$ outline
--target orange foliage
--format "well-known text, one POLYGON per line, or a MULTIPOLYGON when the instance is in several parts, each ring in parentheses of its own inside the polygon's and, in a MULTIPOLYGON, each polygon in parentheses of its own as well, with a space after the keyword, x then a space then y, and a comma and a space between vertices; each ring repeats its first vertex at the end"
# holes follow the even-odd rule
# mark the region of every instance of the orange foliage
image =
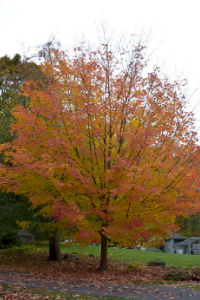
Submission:
POLYGON ((144 68, 143 47, 135 47, 129 57, 122 53, 118 56, 108 50, 108 45, 104 45, 95 52, 90 52, 83 46, 75 50, 73 57, 55 50, 53 59, 41 65, 42 72, 49 78, 49 85, 42 89, 28 81, 23 88, 23 94, 31 98, 29 109, 17 105, 13 110, 13 114, 17 121, 12 124, 12 132, 17 136, 11 144, 1 145, 1 150, 6 149, 5 155, 12 160, 13 166, 7 169, 2 165, 2 185, 15 192, 28 195, 34 207, 43 204, 45 212, 68 226, 76 226, 79 230, 75 239, 88 243, 97 242, 102 234, 132 246, 151 242, 156 243, 165 237, 171 230, 175 230, 175 216, 195 212, 200 209, 197 173, 195 166, 198 155, 197 137, 194 131, 194 119, 192 114, 185 111, 185 104, 182 90, 183 84, 179 82, 170 83, 169 78, 160 78, 158 68, 143 78, 142 73, 144 68), (126 68, 122 59, 127 62, 126 68))

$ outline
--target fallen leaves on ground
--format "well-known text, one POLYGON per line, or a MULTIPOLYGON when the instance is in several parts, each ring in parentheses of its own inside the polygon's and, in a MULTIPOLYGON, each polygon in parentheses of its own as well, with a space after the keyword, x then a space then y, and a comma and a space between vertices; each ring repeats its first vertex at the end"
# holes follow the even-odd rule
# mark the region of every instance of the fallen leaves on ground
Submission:
POLYGON ((129 269, 127 262, 109 260, 109 266, 108 270, 101 272, 97 270, 99 265, 99 257, 76 255, 80 260, 75 260, 63 259, 60 261, 49 261, 47 255, 42 254, 8 253, 1 251, 2 257, 0 264, 0 269, 2 270, 22 272, 30 274, 36 279, 40 277, 43 281, 48 281, 56 279, 61 284, 68 282, 78 281, 80 280, 85 282, 85 284, 92 282, 97 285, 102 282, 117 282, 125 285, 130 283, 149 284, 161 283, 166 284, 165 275, 170 270, 175 268, 172 267, 164 267, 158 266, 154 267, 146 266, 138 270, 129 269))
POLYGON ((34 300, 41 300, 48 299, 55 300, 53 299, 60 300, 73 299, 73 298, 77 300, 79 299, 86 300, 97 300, 99 299, 93 296, 78 294, 65 294, 61 293, 49 292, 27 289, 26 287, 20 286, 10 286, 2 284, 1 286, 0 284, 0 300, 29 300, 27 299, 34 300))
MULTIPOLYGON (((41 299, 41 295, 37 294, 31 294, 30 290, 29 290, 24 287, 10 287, 6 285, 0 285, 0 299, 18 300, 18 299, 22 300, 33 299, 41 299)), ((50 299, 49 297, 45 299, 50 299)))

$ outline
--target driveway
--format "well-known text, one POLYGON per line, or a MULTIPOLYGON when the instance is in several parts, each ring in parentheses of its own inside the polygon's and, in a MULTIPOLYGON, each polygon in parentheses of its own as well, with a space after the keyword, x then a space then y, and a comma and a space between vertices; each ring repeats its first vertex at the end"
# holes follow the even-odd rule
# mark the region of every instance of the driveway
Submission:
POLYGON ((45 289, 49 290, 65 292, 89 294, 93 295, 129 298, 152 300, 176 299, 187 300, 189 299, 198 300, 200 299, 200 290, 178 288, 177 286, 173 285, 168 286, 162 285, 155 286, 145 285, 137 285, 130 283, 126 285, 121 285, 120 283, 112 282, 99 282, 99 284, 95 283, 91 281, 67 281, 63 282, 59 280, 59 281, 44 276, 38 277, 38 274, 36 277, 28 273, 24 273, 15 271, 8 271, 0 270, 0 283, 5 284, 23 286, 38 289, 45 289))

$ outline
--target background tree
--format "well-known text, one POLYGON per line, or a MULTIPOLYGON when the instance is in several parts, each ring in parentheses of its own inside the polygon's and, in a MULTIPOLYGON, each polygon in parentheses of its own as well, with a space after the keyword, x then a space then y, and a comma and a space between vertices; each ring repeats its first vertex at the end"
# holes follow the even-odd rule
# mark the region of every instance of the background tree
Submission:
POLYGON ((189 217, 185 217, 181 216, 176 219, 176 224, 179 228, 179 234, 189 237, 191 237, 195 236, 200 237, 200 217, 199 213, 196 215, 190 215, 189 217))
MULTIPOLYGON (((13 58, 6 56, 0 58, 0 116, 1 114, 0 123, 0 142, 1 144, 12 141, 15 137, 10 135, 10 126, 14 119, 13 115, 11 113, 11 109, 18 104, 22 105, 24 107, 29 107, 29 97, 24 96, 20 92, 21 87, 26 80, 31 80, 37 83, 40 88, 46 83, 45 79, 38 65, 30 60, 22 59, 20 55, 16 54, 13 58)), ((49 237, 53 240, 52 232, 49 225, 50 222, 49 218, 45 218, 37 215, 37 211, 30 210, 30 206, 28 198, 14 193, 10 193, 2 190, 0 192, 0 206, 1 210, 0 219, 0 240, 3 244, 8 240, 14 243, 20 243, 17 239, 16 231, 20 230, 20 224, 27 227, 34 226, 36 234, 39 230, 45 232, 47 238, 49 237)), ((2 152, 0 156, 0 161, 5 164, 10 165, 10 163, 4 161, 4 155, 2 152)))
POLYGON ((4 144, 0 148, 13 163, 13 167, 9 168, 1 167, 1 185, 11 191, 24 194, 29 197, 33 207, 43 206, 43 213, 59 221, 62 226, 75 226, 75 240, 87 243, 101 242, 101 257, 100 270, 107 269, 107 237, 133 245, 156 244, 170 234, 170 230, 176 230, 175 219, 177 215, 186 215, 199 209, 199 195, 197 173, 194 164, 198 156, 197 138, 194 129, 194 120, 192 114, 185 111, 185 102, 182 90, 184 83, 176 82, 170 83, 169 78, 161 78, 158 67, 144 77, 143 72, 146 65, 143 57, 144 47, 134 44, 130 51, 111 51, 107 43, 92 51, 83 45, 75 50, 73 58, 64 52, 54 51, 54 55, 41 66, 44 75, 50 78, 49 84, 42 90, 31 82, 25 82, 23 95, 30 98, 29 110, 20 105, 11 110, 16 121, 12 125, 12 132, 18 136, 12 143, 4 144))
MULTIPOLYGON (((1 144, 12 141, 14 137, 10 135, 10 125, 14 119, 11 113, 11 109, 17 104, 22 104, 25 108, 28 104, 28 98, 24 96, 20 95, 20 88, 24 81, 32 78, 36 79, 38 77, 38 73, 42 74, 39 68, 36 64, 28 62, 23 62, 20 55, 16 54, 12 59, 7 56, 0 58, 0 116, 1 114, 0 123, 0 142, 1 144)), ((33 218, 33 214, 29 209, 30 206, 27 198, 17 194, 0 191, 0 205, 1 209, 0 220, 0 240, 3 245, 5 240, 12 240, 18 243, 15 231, 20 229, 16 221, 24 221, 33 218)), ((0 161, 4 162, 4 156, 2 152, 0 156, 0 161)))
MULTIPOLYGON (((9 240, 11 236, 14 243, 18 243, 17 238, 16 231, 21 229, 21 225, 25 229, 30 228, 31 232, 35 232, 37 237, 42 235, 49 239, 49 259, 54 260, 60 260, 60 253, 59 244, 61 233, 59 228, 61 227, 56 221, 49 216, 44 215, 42 209, 40 215, 40 208, 32 209, 28 198, 14 193, 8 193, 4 190, 0 190, 0 207, 2 208, 0 218, 1 229, 0 236, 0 241, 9 240)), ((38 88, 42 89, 48 82, 38 65, 30 60, 32 58, 24 59, 24 61, 18 53, 12 58, 5 56, 0 59, 0 114, 1 112, 0 127, 1 131, 0 140, 1 144, 12 141, 15 137, 15 135, 10 136, 10 126, 14 119, 13 115, 10 113, 12 108, 19 104, 28 108, 30 100, 27 96, 23 95, 20 91, 22 86, 25 81, 31 80, 32 83, 37 82, 38 88)), ((50 58, 49 54, 53 41, 50 41, 39 48, 39 53, 34 55, 33 58, 39 57, 42 60, 44 56, 50 58)), ((10 165, 10 161, 4 161, 4 153, 2 152, 0 156, 0 161, 5 164, 10 165)), ((66 231, 62 230, 63 237, 66 231)))
POLYGON ((27 61, 23 61, 20 55, 16 54, 12 59, 7 56, 0 58, 0 111, 1 115, 0 124, 1 132, 0 139, 0 143, 4 143, 13 140, 9 133, 10 125, 14 119, 11 114, 11 110, 15 105, 20 104, 27 108, 29 101, 28 97, 23 96, 20 92, 20 89, 25 80, 42 81, 44 82, 44 76, 42 79, 42 73, 39 67, 33 62, 27 61))

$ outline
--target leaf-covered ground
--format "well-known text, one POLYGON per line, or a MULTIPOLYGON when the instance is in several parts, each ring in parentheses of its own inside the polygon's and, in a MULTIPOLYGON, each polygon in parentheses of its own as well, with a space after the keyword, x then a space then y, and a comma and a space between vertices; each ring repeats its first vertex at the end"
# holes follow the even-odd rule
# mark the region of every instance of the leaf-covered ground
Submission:
MULTIPOLYGON (((57 292, 46 291, 44 290, 30 289, 22 286, 18 286, 0 285, 0 299, 9 300, 25 300, 29 299, 34 300, 42 300, 46 299, 57 300, 68 300, 72 299, 79 300, 98 300, 101 298, 101 300, 107 300, 112 299, 110 300, 120 299, 116 297, 102 297, 92 295, 84 294, 77 294, 57 292)), ((132 300, 139 300, 138 298, 136 299, 132 298, 132 300)))
MULTIPOLYGON (((62 260, 58 262, 56 261, 49 261, 47 254, 36 254, 18 253, 14 251, 7 251, 1 250, 0 269, 8 271, 15 271, 29 274, 34 277, 39 276, 49 281, 59 280, 62 282, 71 282, 80 280, 86 282, 100 283, 103 282, 118 282, 121 284, 137 283, 142 284, 165 284, 173 280, 173 276, 166 278, 166 274, 175 270, 182 270, 174 267, 150 266, 139 263, 134 263, 132 264, 116 260, 109 260, 109 266, 108 270, 101 272, 98 271, 99 263, 99 257, 91 256, 85 256, 78 254, 74 254, 77 260, 64 259, 62 255, 62 260)), ((200 270, 198 267, 190 280, 197 282, 200 280, 200 270)), ((192 268, 187 274, 192 274, 192 268)), ((179 281, 186 281, 182 279, 179 281)), ((178 281, 180 280, 176 279, 174 280, 178 281)))
POLYGON ((59 300, 69 299, 73 299, 73 298, 77 300, 80 299, 88 300, 92 298, 93 299, 99 299, 88 295, 74 294, 68 294, 53 292, 48 292, 40 290, 35 290, 29 289, 23 286, 18 286, 0 285, 0 299, 9 300, 22 300, 33 299, 37 300, 48 299, 54 300, 55 299, 59 300))
MULTIPOLYGON (((41 290, 27 288, 23 286, 18 286, 0 285, 0 299, 9 300, 25 300, 29 299, 34 300, 42 300, 46 299, 57 300, 68 300, 72 299, 79 300, 107 300, 111 299, 112 300, 118 299, 120 298, 114 297, 101 297, 92 295, 84 294, 80 294, 74 293, 76 294, 68 293, 56 292, 41 290)), ((136 299, 132 298, 132 300, 139 300, 138 298, 136 299)))
MULTIPOLYGON (((109 269, 101 273, 97 269, 99 265, 99 257, 91 256, 87 255, 73 254, 79 259, 75 260, 64 259, 62 255, 62 260, 58 262, 48 261, 47 255, 42 253, 38 254, 30 254, 12 250, 1 250, 0 263, 0 276, 1 292, 0 299, 23 299, 21 300, 30 299, 86 299, 80 295, 89 293, 101 296, 126 296, 133 299, 142 299, 144 295, 159 295, 160 299, 167 296, 172 298, 178 295, 182 295, 180 299, 184 299, 185 292, 166 290, 166 285, 169 285, 170 281, 165 279, 167 273, 174 270, 182 270, 172 267, 162 267, 160 266, 152 267, 139 263, 132 264, 112 259, 109 260, 109 269), (59 294, 53 295, 48 293, 44 295, 36 292, 33 294, 26 287, 31 287, 35 289, 58 291, 65 293, 63 295, 59 294), (5 290, 5 285, 16 285, 15 288, 5 290), (158 287, 157 284, 161 284, 159 291, 158 287)), ((196 275, 189 281, 176 281, 176 286, 181 284, 188 285, 199 284, 199 274, 196 269, 196 275)), ((195 293, 187 292, 192 295, 195 300, 195 293)), ((90 296, 94 299, 97 299, 96 296, 90 296)), ((192 274, 190 270, 187 274, 192 274)), ((175 283, 172 279, 170 283, 175 283)), ((200 291, 198 296, 200 298, 200 291)))

